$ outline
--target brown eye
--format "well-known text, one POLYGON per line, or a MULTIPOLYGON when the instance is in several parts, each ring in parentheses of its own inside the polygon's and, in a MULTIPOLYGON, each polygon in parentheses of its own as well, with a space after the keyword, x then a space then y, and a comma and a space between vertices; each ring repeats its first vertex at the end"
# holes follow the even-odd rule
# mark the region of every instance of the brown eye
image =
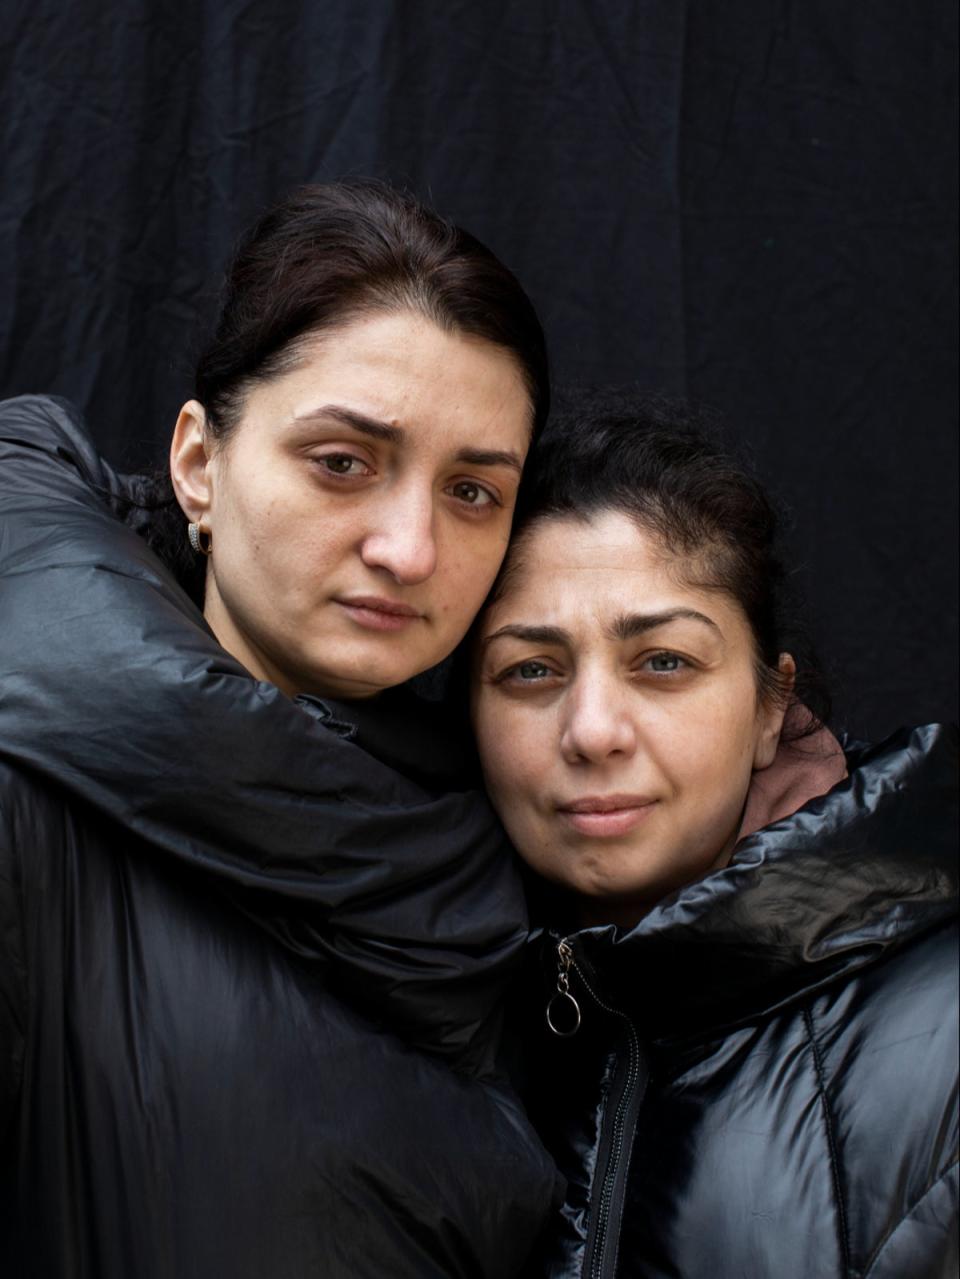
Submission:
POLYGON ((495 499, 488 489, 472 481, 459 481, 450 486, 448 492, 460 501, 475 507, 482 507, 496 504, 495 499))
POLYGON ((354 463, 359 460, 347 454, 333 454, 325 456, 321 460, 322 464, 330 471, 336 474, 349 474, 354 463))
POLYGON ((374 473, 373 468, 363 459, 355 455, 344 452, 334 452, 313 455, 311 460, 319 469, 321 473, 338 477, 353 478, 368 476, 374 473))

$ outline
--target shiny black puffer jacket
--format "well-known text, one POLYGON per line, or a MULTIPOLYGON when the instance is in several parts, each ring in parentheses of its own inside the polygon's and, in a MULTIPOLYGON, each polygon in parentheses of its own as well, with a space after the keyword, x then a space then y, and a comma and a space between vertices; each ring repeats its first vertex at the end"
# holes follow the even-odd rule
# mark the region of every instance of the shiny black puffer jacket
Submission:
MULTIPOLYGON (((849 755, 850 779, 797 812, 740 842, 731 865, 674 895, 628 933, 605 927, 544 937, 539 997, 544 1008, 564 971, 583 1022, 570 1038, 538 1033, 530 1101, 570 1187, 544 1255, 528 1274, 561 1279, 949 1279, 957 1274, 957 917, 956 736, 936 726, 900 734, 882 747, 849 755)), ((561 1029, 572 1028, 573 1005, 561 994, 550 1010, 561 1029)))
POLYGON ((215 642, 194 608, 136 535, 114 518, 125 483, 100 461, 75 414, 62 403, 26 397, 0 407, 0 1275, 7 1279, 451 1279, 502 1279, 522 1266, 552 1201, 555 1172, 517 1101, 493 1074, 501 999, 526 937, 526 912, 511 855, 482 794, 466 789, 442 723, 402 691, 357 708, 287 698, 246 674, 215 642))

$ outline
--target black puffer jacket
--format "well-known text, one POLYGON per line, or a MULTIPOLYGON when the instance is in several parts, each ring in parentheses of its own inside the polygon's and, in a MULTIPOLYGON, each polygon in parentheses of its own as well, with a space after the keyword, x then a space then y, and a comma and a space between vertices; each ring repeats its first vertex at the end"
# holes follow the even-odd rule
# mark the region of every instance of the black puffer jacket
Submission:
POLYGON ((516 1100, 492 1074, 501 999, 526 935, 525 909, 511 855, 481 793, 466 790, 442 724, 401 692, 358 710, 311 701, 295 704, 245 673, 212 639, 200 616, 141 542, 113 516, 126 485, 99 460, 74 413, 59 402, 25 397, 0 412, 0 1275, 62 1279, 359 1279, 508 1276, 522 1264, 550 1206, 555 1172, 516 1100))
MULTIPOLYGON (((532 1098, 550 1145, 570 1186, 546 1255, 528 1273, 559 1279, 953 1279, 957 1263, 957 920, 956 737, 933 726, 900 735, 882 747, 849 756, 850 780, 740 843, 730 866, 674 895, 628 933, 602 927, 544 939, 543 1005, 555 993, 558 973, 564 969, 583 1016, 579 1032, 564 1040, 543 1029, 533 1070, 532 1098)), ((561 1026, 574 1010, 562 996, 551 1009, 561 1026)))

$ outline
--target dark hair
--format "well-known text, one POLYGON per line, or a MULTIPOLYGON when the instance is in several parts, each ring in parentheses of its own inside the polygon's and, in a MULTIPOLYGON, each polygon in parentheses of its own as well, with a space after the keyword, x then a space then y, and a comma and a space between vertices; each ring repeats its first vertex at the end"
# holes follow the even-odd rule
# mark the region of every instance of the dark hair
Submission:
POLYGON ((627 397, 614 393, 569 395, 531 453, 520 490, 511 551, 491 594, 491 601, 503 593, 524 552, 524 534, 541 521, 554 516, 587 519, 603 510, 621 511, 654 536, 677 561, 677 569, 688 584, 724 592, 742 607, 755 641, 758 691, 763 698, 784 698, 785 692, 778 666, 779 653, 790 650, 798 665, 793 697, 810 711, 808 722, 795 724, 793 736, 803 736, 826 720, 830 707, 829 695, 806 632, 799 622, 797 602, 790 590, 778 550, 778 519, 771 501, 753 472, 718 440, 715 419, 683 402, 651 397, 627 397))
MULTIPOLYGON (((549 374, 544 334, 533 306, 514 275, 480 242, 409 195, 378 181, 360 179, 300 187, 264 214, 242 238, 226 275, 218 319, 195 369, 194 395, 204 406, 211 432, 224 440, 239 422, 245 397, 254 384, 280 374, 297 362, 304 340, 366 314, 407 310, 421 313, 443 329, 483 339, 513 355, 530 394, 533 436, 539 434, 549 410, 549 374)), ((156 499, 157 517, 150 520, 146 537, 195 598, 202 598, 202 571, 184 549, 183 522, 168 483, 156 499)))
POLYGON ((536 312, 514 275, 480 242, 412 197, 375 180, 358 180, 300 187, 262 216, 242 239, 226 278, 219 319, 196 368, 195 391, 216 434, 227 434, 238 421, 244 396, 252 384, 287 370, 298 356, 300 340, 373 312, 408 310, 419 312, 443 329, 481 338, 513 354, 530 393, 534 431, 539 432, 548 412, 549 388, 545 339, 536 312))

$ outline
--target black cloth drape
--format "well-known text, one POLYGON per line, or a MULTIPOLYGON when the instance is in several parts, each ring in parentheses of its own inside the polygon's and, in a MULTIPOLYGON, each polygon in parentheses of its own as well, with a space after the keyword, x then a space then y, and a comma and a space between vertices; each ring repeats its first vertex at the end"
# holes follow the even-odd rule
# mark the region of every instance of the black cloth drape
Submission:
POLYGON ((47 390, 71 397, 88 413, 107 457, 124 468, 158 459, 189 382, 190 359, 232 239, 258 208, 296 183, 364 172, 407 184, 485 239, 522 277, 545 319, 558 380, 624 384, 688 394, 720 409, 795 515, 795 542, 821 648, 836 667, 840 724, 876 736, 900 722, 956 716, 956 3, 840 0, 482 0, 198 0, 14 1, 0 30, 2 189, 0 196, 0 394, 47 390))

